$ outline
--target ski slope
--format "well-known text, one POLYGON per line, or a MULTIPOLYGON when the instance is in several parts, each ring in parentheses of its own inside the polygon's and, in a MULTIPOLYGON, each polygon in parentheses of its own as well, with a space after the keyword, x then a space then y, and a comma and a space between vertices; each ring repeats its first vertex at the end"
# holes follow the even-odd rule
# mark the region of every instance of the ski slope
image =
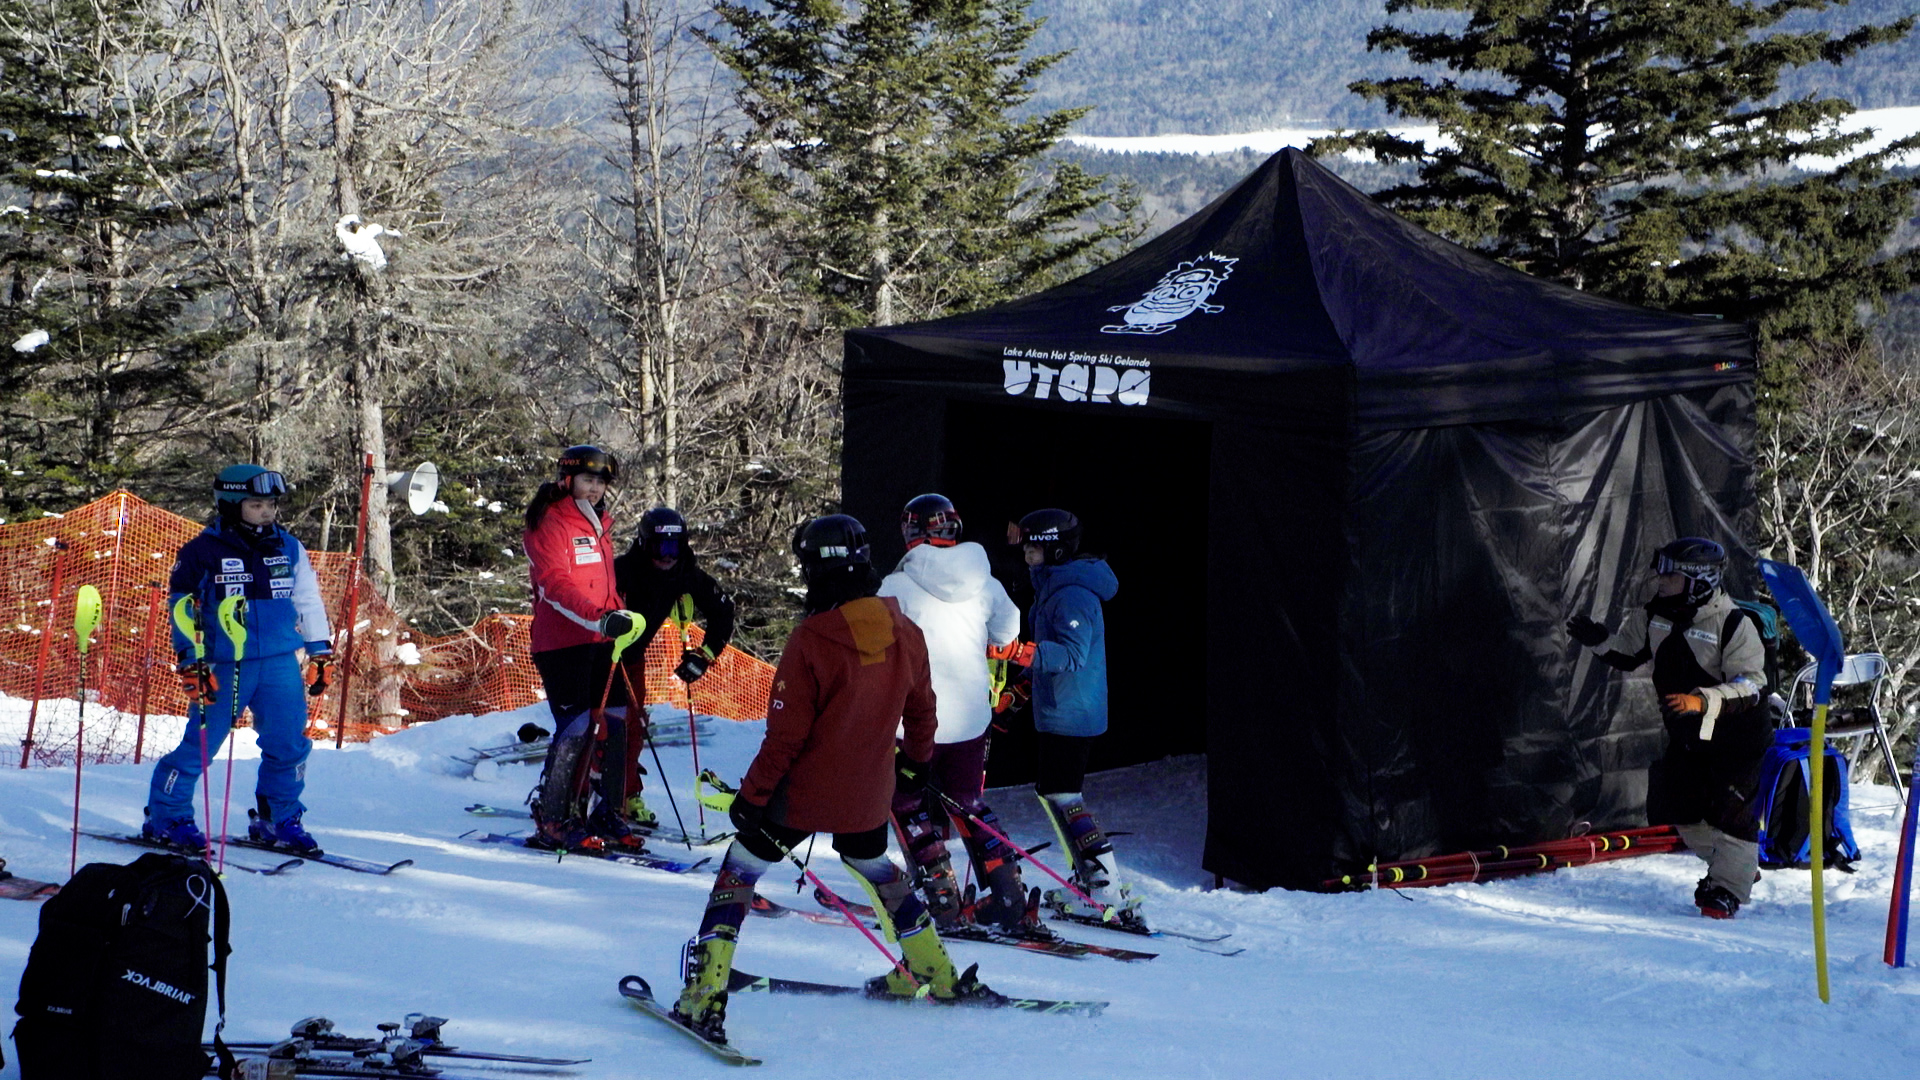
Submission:
MULTIPOLYGON (((1065 927, 1068 936, 1160 952, 1148 963, 1064 959, 966 942, 951 946, 958 964, 978 963, 989 984, 1017 995, 1111 1000, 1097 1020, 749 994, 736 995, 727 1027, 737 1046, 766 1060, 765 1075, 811 1080, 914 1076, 1591 1078, 1901 1076, 1920 1058, 1920 970, 1890 971, 1880 958, 1896 817, 1889 788, 1855 789, 1855 824, 1865 857, 1858 875, 1827 875, 1833 1004, 1814 996, 1807 872, 1770 872, 1736 922, 1708 922, 1689 903, 1701 865, 1689 855, 1653 856, 1510 882, 1391 893, 1324 895, 1209 891, 1199 861, 1204 825, 1204 761, 1181 758, 1090 777, 1090 799, 1111 829, 1157 923, 1196 930, 1230 930, 1244 954, 1229 958, 1095 929, 1065 927)), ((518 806, 538 766, 504 766, 467 779, 448 754, 509 741, 524 720, 547 721, 543 705, 515 712, 445 719, 340 752, 317 748, 309 765, 308 825, 328 847, 353 856, 417 862, 385 879, 311 864, 278 878, 228 874, 235 914, 228 1035, 271 1040, 301 1017, 323 1013, 352 1035, 416 1010, 450 1018, 446 1037, 466 1047, 593 1058, 572 1076, 613 1079, 726 1075, 724 1066, 622 1003, 615 982, 636 973, 671 993, 681 944, 697 925, 711 880, 460 841, 460 832, 515 824, 464 814, 467 803, 518 806)), ((21 876, 66 879, 73 778, 70 770, 0 768, 0 853, 21 876)), ((757 974, 849 983, 886 969, 870 944, 850 929, 754 917, 745 927, 737 964, 757 974)), ((101 829, 138 827, 149 768, 127 764, 87 768, 82 824, 101 829)), ((0 900, 0 981, 11 998, 35 933, 38 904, 0 900)), ((762 725, 719 722, 700 748, 702 763, 737 778, 756 749, 762 725)), ((1047 837, 1031 792, 1005 790, 993 800, 1015 838, 1031 845, 1047 837)), ((691 813, 689 748, 662 750, 683 813, 691 813)), ((761 882, 766 896, 807 907, 787 866, 761 882)), ((83 838, 81 861, 131 861, 138 849, 83 838)), ((245 746, 235 767, 236 818, 250 799, 255 759, 245 746)), ((0 746, 17 745, 22 702, 0 707, 0 746)), ((823 842, 815 866, 830 884, 848 881, 823 842)), ((672 815, 655 777, 648 792, 663 818, 672 815)))

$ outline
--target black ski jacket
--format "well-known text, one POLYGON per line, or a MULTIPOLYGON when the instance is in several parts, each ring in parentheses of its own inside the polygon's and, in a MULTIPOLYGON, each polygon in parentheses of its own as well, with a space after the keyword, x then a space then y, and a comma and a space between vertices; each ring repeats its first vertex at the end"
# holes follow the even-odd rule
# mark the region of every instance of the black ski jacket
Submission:
POLYGON ((705 646, 716 660, 731 638, 735 627, 735 609, 732 597, 720 589, 714 578, 699 567, 697 557, 688 550, 670 571, 658 570, 637 543, 614 560, 616 587, 629 609, 644 617, 645 629, 629 654, 642 656, 683 595, 691 598, 693 606, 705 620, 705 646))

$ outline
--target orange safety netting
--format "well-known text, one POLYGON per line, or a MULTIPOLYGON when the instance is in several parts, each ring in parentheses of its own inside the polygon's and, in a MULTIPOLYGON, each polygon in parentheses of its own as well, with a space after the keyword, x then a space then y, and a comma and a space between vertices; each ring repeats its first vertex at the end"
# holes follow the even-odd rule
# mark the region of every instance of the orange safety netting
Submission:
MULTIPOLYGON (((87 583, 100 590, 104 609, 87 658, 89 701, 126 714, 184 716, 188 705, 174 677, 165 590, 176 551, 204 527, 119 490, 58 517, 0 526, 0 694, 34 701, 75 698, 80 674, 73 621, 76 589, 87 583)), ((530 616, 493 615, 457 634, 436 636, 413 631, 378 594, 362 572, 344 738, 357 740, 443 716, 514 709, 543 699, 539 677, 529 655, 530 616)), ((763 718, 774 672, 770 664, 730 648, 692 688, 698 713, 731 719, 763 718)), ((669 626, 655 636, 646 655, 647 702, 685 709, 687 687, 671 675, 684 647, 677 628, 669 626)), ((336 657, 347 649, 346 586, 352 555, 318 551, 310 553, 333 624, 336 657)), ((333 738, 345 665, 335 664, 327 692, 310 700, 310 735, 333 738)), ((24 759, 43 764, 70 762, 73 749, 36 737, 24 759)), ((696 645, 703 635, 696 625, 687 634, 696 645)))

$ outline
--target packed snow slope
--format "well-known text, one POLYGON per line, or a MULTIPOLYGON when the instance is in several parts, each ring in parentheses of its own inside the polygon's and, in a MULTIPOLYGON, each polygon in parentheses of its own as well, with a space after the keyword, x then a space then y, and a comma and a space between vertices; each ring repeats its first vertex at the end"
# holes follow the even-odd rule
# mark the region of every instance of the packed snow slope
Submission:
MULTIPOLYGON (((736 1045, 766 1059, 766 1075, 820 1080, 911 1075, 1165 1077, 1812 1077, 1909 1075, 1920 1052, 1920 970, 1890 971, 1880 959, 1896 818, 1890 789, 1855 790, 1855 823, 1865 855, 1859 874, 1827 876, 1833 1004, 1815 997, 1807 872, 1770 872, 1736 922, 1708 922, 1689 903, 1701 865, 1689 855, 1655 856, 1487 885, 1345 895, 1211 891, 1199 864, 1206 801, 1203 760, 1186 757, 1090 777, 1090 800, 1110 829, 1156 923, 1231 933, 1245 953, 1230 958, 1096 929, 1066 927, 1068 936, 1160 952, 1147 963, 1063 959, 965 942, 951 948, 998 989, 1020 995, 1112 1001, 1100 1019, 748 994, 735 996, 728 1025, 736 1045)), ((518 806, 538 766, 505 766, 468 779, 448 755, 506 741, 524 720, 547 721, 540 706, 516 712, 442 720, 341 752, 317 748, 309 765, 308 826, 332 850, 417 864, 382 879, 312 863, 281 877, 226 876, 235 912, 228 1035, 271 1040, 299 1018, 321 1013, 356 1035, 415 1010, 451 1018, 447 1037, 469 1047, 592 1058, 580 1078, 719 1076, 728 1069, 624 1004, 614 986, 630 972, 673 988, 681 944, 697 926, 711 880, 459 840, 469 828, 509 830, 517 822, 468 816, 467 803, 518 806)), ((69 771, 0 769, 0 855, 22 876, 66 879, 73 778, 69 771)), ((870 943, 849 928, 758 918, 748 920, 736 962, 744 971, 818 981, 853 982, 886 970, 870 943)), ((124 764, 87 769, 82 822, 93 829, 137 828, 149 769, 124 764)), ((38 904, 0 900, 0 984, 15 988, 35 933, 38 904)), ((719 722, 700 748, 702 763, 738 778, 758 744, 761 725, 719 722)), ((1031 845, 1048 836, 1030 791, 1003 790, 992 798, 1015 838, 1031 845)), ((689 748, 662 751, 683 814, 691 814, 689 748)), ((767 896, 800 907, 791 866, 773 870, 760 886, 767 896)), ((83 838, 81 861, 131 861, 138 849, 83 838)), ((232 779, 238 818, 252 789, 254 762, 243 756, 232 779)), ((822 841, 814 864, 828 881, 853 888, 822 841)), ((663 817, 672 818, 656 774, 647 792, 663 817)))

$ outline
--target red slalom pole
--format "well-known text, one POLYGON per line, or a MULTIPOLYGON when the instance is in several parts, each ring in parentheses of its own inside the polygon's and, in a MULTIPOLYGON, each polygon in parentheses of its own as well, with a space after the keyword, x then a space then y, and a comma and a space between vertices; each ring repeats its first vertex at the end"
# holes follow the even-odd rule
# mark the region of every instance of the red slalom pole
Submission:
POLYGON ((356 633, 359 585, 363 564, 368 510, 373 472, 373 455, 369 453, 364 456, 360 506, 352 561, 348 574, 346 602, 347 606, 346 633, 341 664, 342 672, 339 689, 339 706, 337 711, 335 749, 342 749, 353 670, 353 658, 356 633))
POLYGON ((36 654, 32 698, 25 736, 23 740, 20 766, 23 770, 28 767, 34 742, 33 736, 43 687, 43 678, 49 654, 65 567, 65 555, 69 545, 56 539, 54 546, 56 550, 51 586, 48 595, 48 612, 36 654))

